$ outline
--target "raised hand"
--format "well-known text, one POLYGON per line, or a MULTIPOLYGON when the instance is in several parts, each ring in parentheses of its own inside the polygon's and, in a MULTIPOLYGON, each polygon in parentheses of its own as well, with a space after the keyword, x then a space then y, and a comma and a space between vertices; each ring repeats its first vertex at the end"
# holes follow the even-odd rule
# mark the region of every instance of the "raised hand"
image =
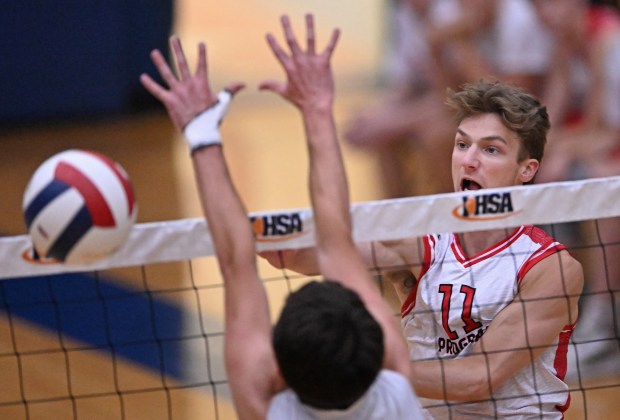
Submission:
MULTIPOLYGON (((140 80, 144 87, 154 96, 164 104, 173 123, 179 130, 183 130, 187 124, 199 114, 217 103, 217 96, 212 93, 208 78, 208 70, 205 44, 201 42, 198 46, 199 54, 196 71, 193 75, 190 70, 178 36, 171 36, 170 43, 178 71, 178 77, 174 73, 159 50, 152 50, 151 58, 161 76, 168 86, 168 90, 156 82, 147 74, 141 74, 140 80)), ((243 83, 236 82, 229 85, 224 89, 233 94, 244 87, 243 83)))
POLYGON ((290 55, 279 45, 272 34, 265 36, 272 51, 285 70, 287 78, 287 82, 279 82, 270 80, 264 81, 259 85, 261 90, 270 90, 280 95, 302 110, 312 107, 332 107, 334 92, 334 83, 330 65, 330 60, 340 34, 338 29, 334 30, 327 46, 323 52, 317 53, 315 47, 315 36, 313 16, 309 14, 305 16, 306 28, 306 51, 302 50, 293 33, 288 16, 282 16, 281 21, 286 41, 290 50, 290 55))

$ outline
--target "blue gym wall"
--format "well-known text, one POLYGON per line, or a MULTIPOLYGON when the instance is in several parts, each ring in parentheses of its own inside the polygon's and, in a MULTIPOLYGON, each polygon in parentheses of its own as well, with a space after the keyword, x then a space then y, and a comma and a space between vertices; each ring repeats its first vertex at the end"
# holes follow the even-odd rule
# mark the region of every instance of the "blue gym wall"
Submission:
POLYGON ((70 119, 101 117, 135 112, 155 104, 139 85, 138 76, 145 71, 155 75, 148 54, 154 48, 167 49, 167 39, 173 23, 173 0, 79 0, 47 1, 24 0, 3 2, 0 17, 0 51, 2 55, 0 69, 0 124, 17 124, 70 119))

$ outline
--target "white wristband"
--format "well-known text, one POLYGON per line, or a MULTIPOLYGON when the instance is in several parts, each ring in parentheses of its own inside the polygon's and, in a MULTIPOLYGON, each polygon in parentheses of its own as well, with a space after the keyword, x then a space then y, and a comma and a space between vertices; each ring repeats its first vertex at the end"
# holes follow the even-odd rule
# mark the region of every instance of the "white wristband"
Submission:
POLYGON ((219 127, 231 101, 232 95, 229 91, 223 90, 218 95, 218 100, 216 103, 199 114, 188 123, 183 130, 184 136, 191 153, 201 148, 212 145, 221 144, 221 140, 219 127))

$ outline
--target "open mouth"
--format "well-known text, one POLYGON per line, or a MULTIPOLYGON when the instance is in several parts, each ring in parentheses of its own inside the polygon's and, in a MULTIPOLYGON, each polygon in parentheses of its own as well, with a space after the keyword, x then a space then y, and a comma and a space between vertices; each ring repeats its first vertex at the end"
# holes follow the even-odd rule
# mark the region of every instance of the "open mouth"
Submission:
POLYGON ((461 189, 464 191, 473 190, 477 190, 482 189, 482 186, 474 181, 473 181, 469 179, 463 179, 461 182, 461 189))

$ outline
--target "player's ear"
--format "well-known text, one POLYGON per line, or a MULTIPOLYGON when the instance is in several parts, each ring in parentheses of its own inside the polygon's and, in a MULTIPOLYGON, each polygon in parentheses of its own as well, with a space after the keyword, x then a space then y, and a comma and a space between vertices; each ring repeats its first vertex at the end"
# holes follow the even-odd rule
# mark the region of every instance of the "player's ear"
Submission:
POLYGON ((522 183, 526 183, 532 180, 536 174, 539 168, 539 161, 535 159, 527 159, 522 163, 519 174, 519 178, 522 183))

